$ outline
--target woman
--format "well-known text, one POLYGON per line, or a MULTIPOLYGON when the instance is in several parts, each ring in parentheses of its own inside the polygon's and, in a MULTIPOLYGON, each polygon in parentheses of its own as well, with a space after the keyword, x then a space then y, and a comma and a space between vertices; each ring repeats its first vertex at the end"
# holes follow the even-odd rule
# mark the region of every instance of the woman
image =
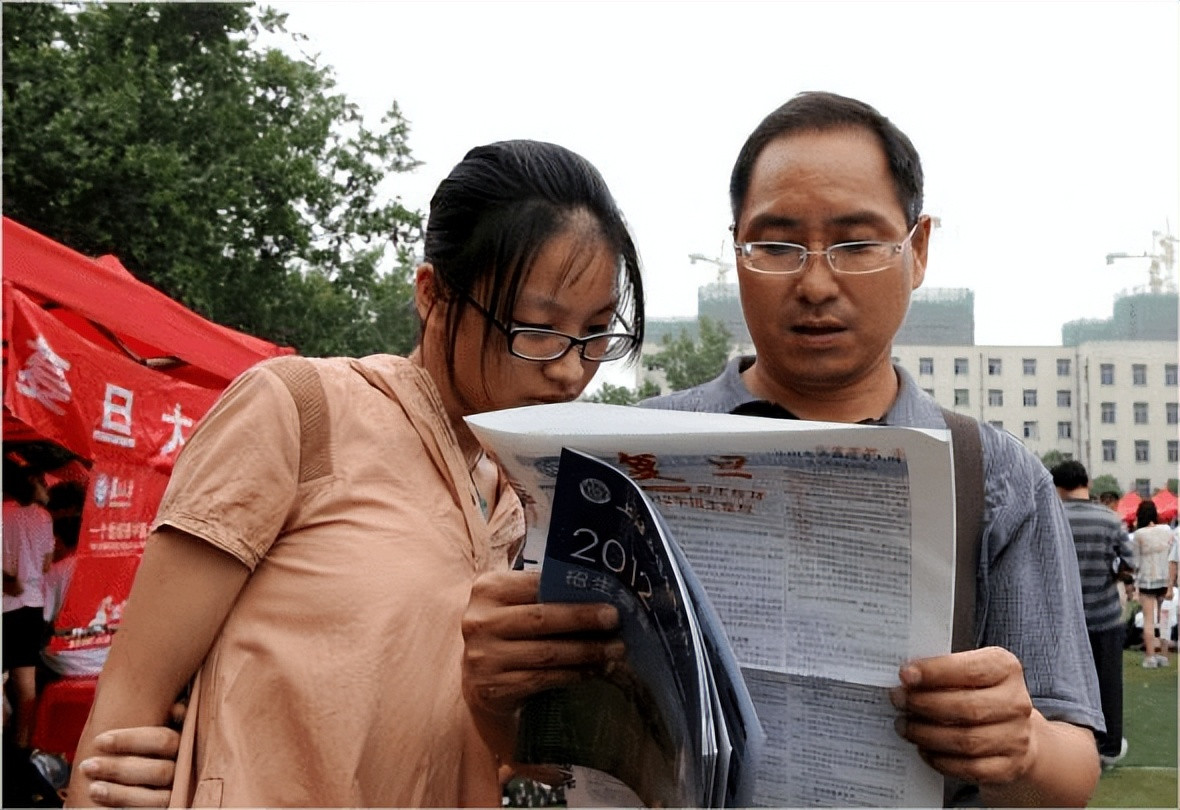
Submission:
MULTIPOLYGON (((620 213, 597 171, 580 156, 551 144, 515 140, 472 149, 432 197, 423 264, 416 271, 416 307, 422 323, 420 343, 410 357, 273 361, 246 372, 224 394, 181 454, 163 501, 81 741, 69 794, 80 805, 104 799, 88 791, 93 770, 82 761, 104 746, 94 736, 111 729, 162 725, 175 695, 200 670, 184 729, 195 750, 182 753, 172 803, 237 806, 499 806, 498 758, 511 734, 511 713, 475 717, 463 695, 463 618, 477 576, 509 569, 523 536, 522 506, 497 465, 486 456, 462 418, 475 412, 576 398, 602 361, 637 355, 643 334, 642 287, 636 251, 620 213), (309 427, 322 403, 322 430, 309 427)), ((571 639, 561 667, 547 681, 577 678, 580 669, 602 666, 615 648, 571 639)))
POLYGON ((54 545, 51 517, 45 508, 47 494, 41 474, 5 455, 3 462, 3 513, 2 530, 3 552, 3 667, 11 680, 5 684, 5 693, 10 695, 13 712, 13 728, 5 727, 6 741, 24 751, 29 747, 33 729, 33 716, 36 704, 36 667, 44 637, 43 607, 44 603, 43 580, 51 562, 54 545))
POLYGON ((1174 537, 1170 527, 1158 524, 1158 513, 1155 504, 1150 499, 1140 503, 1136 516, 1136 530, 1132 536, 1138 565, 1136 585, 1143 616, 1143 635, 1145 655, 1142 664, 1143 668, 1155 668, 1168 665, 1167 656, 1157 653, 1157 640, 1155 634, 1156 606, 1165 596, 1168 589, 1168 556, 1174 537))

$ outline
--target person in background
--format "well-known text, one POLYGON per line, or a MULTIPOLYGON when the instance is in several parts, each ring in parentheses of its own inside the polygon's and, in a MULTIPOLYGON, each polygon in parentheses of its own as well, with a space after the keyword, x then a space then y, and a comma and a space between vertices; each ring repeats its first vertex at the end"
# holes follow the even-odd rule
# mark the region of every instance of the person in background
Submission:
MULTIPOLYGON (((50 487, 47 507, 52 517, 55 542, 53 561, 45 578, 45 596, 44 617, 48 631, 52 632, 74 574, 86 489, 85 485, 76 481, 62 481, 50 487)), ((40 686, 63 676, 94 676, 101 671, 109 652, 109 647, 54 651, 47 642, 40 654, 42 667, 39 676, 40 686)))
MULTIPOLYGON (((1169 553, 1168 570, 1168 582, 1165 600, 1172 600, 1174 605, 1177 603, 1176 592, 1178 572, 1178 566, 1180 566, 1180 537, 1176 537, 1176 528, 1173 527, 1174 539, 1169 553)), ((1172 639, 1174 645, 1177 639, 1172 639)))
POLYGON ((36 698, 36 667, 44 633, 43 611, 44 601, 43 579, 49 568, 54 546, 51 517, 44 507, 48 496, 41 474, 5 454, 3 464, 3 669, 10 674, 5 686, 13 708, 11 727, 5 727, 5 738, 18 751, 27 749, 30 742, 36 698))
MULTIPOLYGON (((1118 592, 1121 610, 1126 610, 1130 594, 1133 589, 1133 558, 1121 558, 1115 563, 1116 577, 1116 587, 1118 592)), ((1105 507, 1115 514, 1118 520, 1120 529, 1126 540, 1126 547, 1134 549, 1130 546, 1130 535, 1125 524, 1118 514, 1118 503, 1121 497, 1118 492, 1106 491, 1099 494, 1098 501, 1105 507)), ((1124 643, 1126 643, 1126 634, 1124 630, 1124 643)))
MULTIPOLYGON (((604 362, 637 355, 643 334, 642 286, 637 254, 621 213, 596 169, 580 156, 551 143, 508 141, 475 148, 448 174, 431 201, 423 264, 416 269, 416 309, 422 323, 419 344, 410 357, 269 360, 239 376, 204 419, 177 461, 100 681, 69 790, 70 805, 166 800, 168 790, 128 795, 106 779, 118 776, 120 741, 160 732, 175 696, 199 670, 182 737, 194 746, 179 766, 174 804, 244 806, 501 806, 500 765, 510 765, 515 713, 485 712, 464 700, 464 615, 479 575, 508 573, 524 537, 523 507, 497 464, 485 454, 462 417, 487 410, 575 399, 604 362), (324 427, 301 438, 300 407, 318 404, 294 399, 278 365, 322 391, 324 427)), ((572 682, 622 656, 615 610, 598 605, 558 605, 529 631, 542 639, 514 665, 544 671, 538 689, 572 682), (567 630, 597 629, 595 640, 567 637, 567 630)), ((522 574, 536 598, 537 576, 522 574)), ((130 783, 149 787, 156 774, 130 783)))
MULTIPOLYGON (((827 92, 799 94, 761 121, 742 147, 731 174, 730 191, 738 279, 745 318, 757 355, 733 359, 715 381, 640 403, 644 407, 748 414, 776 418, 946 428, 940 409, 891 358, 891 343, 906 314, 911 293, 924 281, 932 220, 922 213, 923 177, 919 155, 908 137, 869 104, 827 92)), ((1085 805, 1101 772, 1093 735, 1105 728, 1087 636, 1076 559, 1067 523, 1047 469, 1012 436, 980 423, 985 501, 977 571, 976 649, 904 664, 893 699, 901 714, 901 735, 916 744, 923 758, 946 776, 976 786, 985 805, 1085 805)), ((968 801, 969 788, 949 800, 968 801)))
POLYGON ((85 485, 76 481, 62 481, 49 488, 46 508, 51 516, 55 543, 51 565, 44 582, 45 597, 44 614, 46 622, 52 623, 60 611, 74 571, 75 555, 79 539, 85 495, 85 485))
POLYGON ((1150 499, 1139 503, 1136 515, 1136 529, 1132 537, 1137 565, 1136 588, 1142 609, 1144 654, 1142 664, 1144 668, 1167 667, 1169 662, 1167 656, 1159 652, 1161 643, 1166 643, 1166 639, 1156 639, 1157 608, 1159 600, 1170 597, 1169 588, 1168 558, 1175 541, 1174 533, 1170 527, 1158 523, 1158 513, 1156 505, 1150 499))
POLYGON ((1051 469, 1053 481, 1062 500, 1072 534, 1078 561, 1086 623, 1099 689, 1106 731, 1097 735, 1098 750, 1103 768, 1111 768, 1126 756, 1128 744, 1123 734, 1123 668, 1122 664, 1125 630, 1113 565, 1116 558, 1132 559, 1133 553, 1119 519, 1110 509, 1090 500, 1088 472, 1077 460, 1067 460, 1051 469))

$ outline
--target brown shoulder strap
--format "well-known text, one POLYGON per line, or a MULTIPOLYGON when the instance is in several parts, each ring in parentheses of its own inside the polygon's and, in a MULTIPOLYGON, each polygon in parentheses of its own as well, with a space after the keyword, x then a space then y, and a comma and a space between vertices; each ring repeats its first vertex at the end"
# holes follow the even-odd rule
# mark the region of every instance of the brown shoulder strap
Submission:
MULTIPOLYGON (((956 503, 956 563, 954 608, 952 630, 952 651, 957 652, 974 649, 977 643, 976 622, 976 583, 984 503, 984 488, 982 450, 978 423, 972 418, 944 409, 942 413, 952 438, 956 503)), ((983 807, 977 786, 947 776, 944 786, 943 807, 983 807)))
POLYGON ((331 474, 331 463, 326 399, 320 378, 311 362, 303 357, 290 357, 272 361, 268 366, 286 385, 298 411, 301 437, 299 483, 305 483, 331 474))
POLYGON ((954 608, 952 634, 952 651, 957 652, 972 649, 976 646, 976 582, 981 529, 983 517, 984 493, 982 451, 978 423, 972 418, 943 409, 944 420, 951 433, 953 450, 956 505, 956 568, 954 608))

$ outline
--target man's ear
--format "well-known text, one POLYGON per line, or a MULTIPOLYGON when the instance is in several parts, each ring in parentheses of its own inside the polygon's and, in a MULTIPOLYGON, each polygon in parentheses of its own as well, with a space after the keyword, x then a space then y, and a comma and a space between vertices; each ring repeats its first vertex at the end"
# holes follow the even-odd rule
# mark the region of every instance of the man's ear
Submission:
POLYGON ((911 259, 911 290, 915 290, 923 284, 927 261, 930 236, 932 228, 932 218, 928 215, 921 215, 910 244, 911 259))
POLYGON ((423 263, 415 269, 415 306, 420 320, 424 325, 430 312, 438 301, 439 293, 436 272, 431 263, 423 263))

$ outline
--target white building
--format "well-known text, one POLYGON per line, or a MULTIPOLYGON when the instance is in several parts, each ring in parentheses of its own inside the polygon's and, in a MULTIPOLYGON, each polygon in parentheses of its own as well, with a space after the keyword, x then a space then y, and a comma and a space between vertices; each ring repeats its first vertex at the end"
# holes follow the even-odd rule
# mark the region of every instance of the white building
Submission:
POLYGON ((941 405, 1014 433, 1038 457, 1054 449, 1085 464, 1091 476, 1114 475, 1123 491, 1135 490, 1146 497, 1178 476, 1177 345, 1174 341, 1089 341, 1076 346, 938 346, 894 345, 893 356, 941 405))

